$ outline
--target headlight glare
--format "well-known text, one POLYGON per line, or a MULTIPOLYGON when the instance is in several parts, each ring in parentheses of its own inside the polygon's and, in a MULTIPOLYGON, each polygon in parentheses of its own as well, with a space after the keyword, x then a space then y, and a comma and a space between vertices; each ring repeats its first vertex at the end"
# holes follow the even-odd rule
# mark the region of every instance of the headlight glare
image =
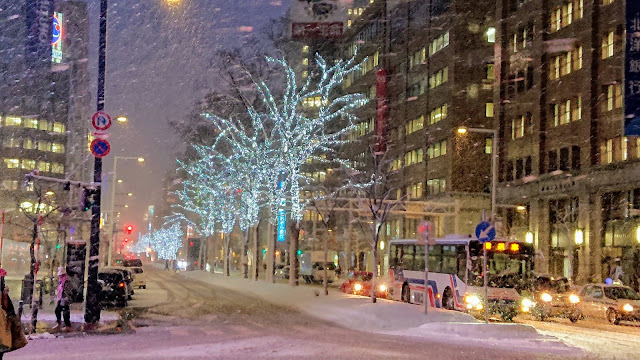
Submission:
POLYGON ((472 305, 473 307, 481 303, 480 298, 476 295, 467 295, 465 298, 465 302, 472 305))
POLYGON ((546 302, 549 302, 553 300, 553 299, 551 295, 547 293, 543 293, 541 296, 541 299, 546 302))
POLYGON ((361 291, 362 289, 362 285, 358 283, 357 282, 354 286, 354 290, 357 291, 361 291))
POLYGON ((533 303, 530 299, 526 298, 522 300, 522 306, 527 308, 531 308, 533 304, 533 303))
POLYGON ((380 285, 379 286, 379 291, 384 292, 387 290, 387 286, 383 284, 382 284, 380 285))
POLYGON ((625 304, 622 308, 624 311, 628 312, 632 312, 634 310, 633 306, 629 304, 625 304))
POLYGON ((580 298, 576 295, 575 294, 571 294, 569 297, 570 302, 574 304, 576 304, 580 302, 580 298))

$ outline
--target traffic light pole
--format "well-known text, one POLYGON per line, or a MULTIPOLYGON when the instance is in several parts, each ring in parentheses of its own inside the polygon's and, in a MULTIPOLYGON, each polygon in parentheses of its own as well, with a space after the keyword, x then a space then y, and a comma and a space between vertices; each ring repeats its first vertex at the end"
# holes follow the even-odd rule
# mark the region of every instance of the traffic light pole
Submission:
MULTIPOLYGON (((91 232, 89 244, 89 253, 87 285, 84 320, 86 324, 96 324, 100 319, 100 301, 99 296, 101 289, 98 282, 99 250, 100 240, 101 193, 101 185, 96 188, 95 202, 92 208, 91 227, 91 232)), ((98 74, 97 105, 97 112, 104 110, 105 100, 106 51, 107 39, 107 16, 108 0, 100 0, 100 7, 99 33, 98 74)), ((94 183, 101 183, 102 179, 102 158, 96 157, 94 161, 94 183)))

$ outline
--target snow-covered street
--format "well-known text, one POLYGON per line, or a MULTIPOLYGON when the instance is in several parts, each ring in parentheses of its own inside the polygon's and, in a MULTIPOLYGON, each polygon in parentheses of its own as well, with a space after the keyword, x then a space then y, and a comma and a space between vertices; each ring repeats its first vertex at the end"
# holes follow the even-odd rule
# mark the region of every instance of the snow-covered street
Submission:
POLYGON ((445 359, 470 357, 476 359, 525 359, 561 357, 566 358, 590 358, 578 348, 569 347, 550 337, 540 336, 529 326, 490 324, 488 328, 459 313, 433 312, 427 325, 418 306, 386 301, 370 305, 367 299, 332 292, 329 297, 315 296, 315 289, 304 286, 294 289, 282 284, 251 283, 247 280, 200 272, 175 274, 155 269, 148 269, 148 289, 137 292, 131 307, 139 307, 141 314, 132 321, 136 331, 120 335, 74 336, 64 338, 32 340, 26 348, 6 355, 4 359, 119 359, 123 358, 148 359, 172 359, 325 358, 356 359, 360 358, 445 359), (415 321, 402 326, 411 317, 415 321), (304 306, 310 311, 299 311, 304 306), (337 304, 343 308, 338 312, 337 304), (361 330, 356 329, 361 322, 361 330))

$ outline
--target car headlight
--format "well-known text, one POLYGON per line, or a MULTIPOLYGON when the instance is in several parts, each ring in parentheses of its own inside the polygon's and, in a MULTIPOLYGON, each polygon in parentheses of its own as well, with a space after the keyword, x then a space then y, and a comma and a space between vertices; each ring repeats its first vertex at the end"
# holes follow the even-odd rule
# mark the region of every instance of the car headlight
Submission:
POLYGON ((569 297, 569 301, 574 304, 576 304, 580 302, 580 298, 576 295, 575 294, 571 294, 569 297))
POLYGON ((627 312, 632 312, 634 310, 633 306, 629 304, 624 304, 626 305, 623 305, 622 309, 627 312))
POLYGON ((553 300, 551 299, 553 299, 551 295, 547 293, 543 293, 541 296, 541 299, 546 302, 549 302, 553 300))
POLYGON ((387 286, 383 284, 382 284, 380 285, 379 286, 379 291, 384 292, 387 290, 387 286))
POLYGON ((467 295, 465 298, 465 302, 473 306, 479 305, 481 301, 480 298, 476 295, 467 295))
POLYGON ((530 299, 526 298, 522 300, 522 306, 526 308, 531 308, 533 306, 533 302, 530 299))
POLYGON ((357 282, 354 286, 354 290, 357 291, 363 290, 362 289, 362 285, 358 283, 357 282))

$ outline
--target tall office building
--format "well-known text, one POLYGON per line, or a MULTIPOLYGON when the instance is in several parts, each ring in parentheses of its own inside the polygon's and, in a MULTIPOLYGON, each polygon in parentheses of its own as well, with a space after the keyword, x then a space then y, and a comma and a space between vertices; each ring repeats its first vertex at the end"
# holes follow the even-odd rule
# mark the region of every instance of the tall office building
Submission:
POLYGON ((496 7, 500 25, 497 29, 497 80, 495 125, 500 135, 500 202, 523 205, 528 209, 523 212, 504 212, 505 223, 512 234, 533 241, 538 251, 536 266, 538 271, 585 281, 602 281, 619 262, 624 273, 623 282, 632 285, 638 277, 639 257, 637 246, 640 236, 640 138, 624 136, 624 90, 625 30, 625 0, 547 0, 543 1, 501 0, 496 7))
MULTIPOLYGON (((23 209, 29 212, 49 211, 58 203, 66 202, 68 195, 62 193, 62 188, 46 185, 44 191, 52 190, 41 207, 37 209, 37 200, 32 186, 23 186, 25 174, 37 169, 41 175, 87 181, 91 162, 87 148, 89 105, 88 42, 87 3, 79 1, 27 0, 0 0, 0 168, 0 207, 7 209, 23 209)), ((18 226, 10 227, 5 235, 16 240, 30 239, 30 232, 18 226)), ((12 220, 23 216, 17 210, 10 214, 12 220)))

